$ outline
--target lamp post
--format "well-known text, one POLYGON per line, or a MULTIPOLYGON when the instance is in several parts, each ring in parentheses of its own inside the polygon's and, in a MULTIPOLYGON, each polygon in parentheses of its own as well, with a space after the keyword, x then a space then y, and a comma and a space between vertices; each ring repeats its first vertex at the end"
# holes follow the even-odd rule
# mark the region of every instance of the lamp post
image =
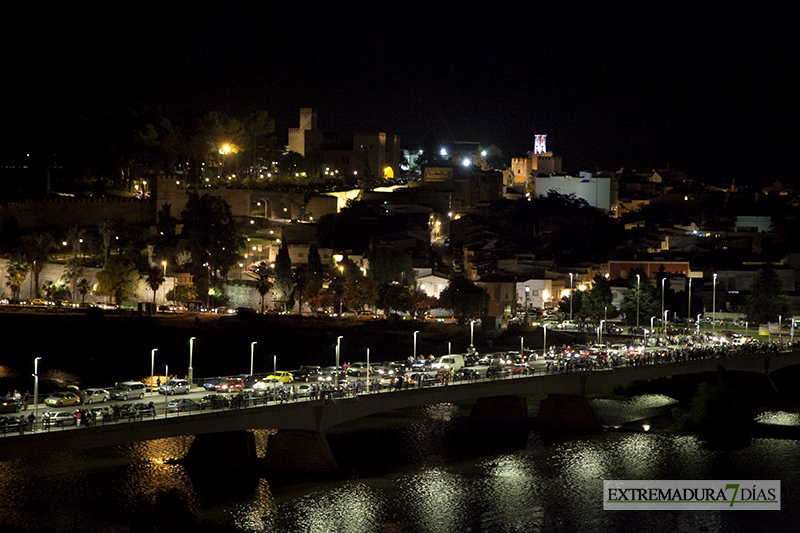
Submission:
POLYGON ((778 323, 779 337, 779 341, 781 340, 782 334, 782 319, 781 315, 778 315, 778 323))
POLYGON ((368 393, 370 390, 370 350, 367 346, 366 351, 367 366, 366 371, 366 389, 368 393))
POLYGON ((257 341, 253 341, 252 343, 251 341, 250 360, 250 373, 251 377, 253 375, 254 367, 254 350, 255 346, 257 343, 257 341))
POLYGON ((529 304, 530 287, 526 285, 524 289, 525 291, 525 325, 528 326, 530 325, 529 304))
POLYGON ((274 353, 273 355, 273 372, 274 374, 277 370, 277 357, 274 353))
POLYGON ((572 321, 573 317, 573 273, 569 272, 570 280, 570 295, 569 293, 570 299, 570 321, 572 321))
POLYGON ((524 337, 522 336, 520 336, 520 353, 524 358, 524 337))
POLYGON ((687 317, 687 321, 690 319, 691 315, 691 295, 692 277, 688 278, 688 298, 687 317))
POLYGON ((475 321, 471 319, 470 324, 470 351, 474 353, 474 325, 475 321))
POLYGON ((604 327, 605 319, 601 320, 600 321, 598 331, 598 343, 602 343, 603 327, 604 327))
POLYGON ((667 333, 667 325, 668 321, 667 319, 669 310, 665 310, 663 316, 663 321, 662 325, 665 339, 666 339, 667 333))
POLYGON ((451 355, 452 351, 451 350, 451 343, 452 342, 448 341, 448 355, 451 355))
POLYGON ((636 300, 637 304, 636 317, 636 324, 637 330, 639 329, 640 325, 639 315, 640 311, 640 275, 638 274, 636 275, 637 279, 637 296, 636 300))
POLYGON ((334 380, 335 388, 338 388, 339 380, 339 372, 340 356, 341 340, 344 336, 337 336, 336 354, 336 358, 335 363, 336 368, 334 376, 334 380))
MULTIPOLYGON (((34 381, 34 412, 35 420, 38 420, 38 383, 39 379, 38 372, 38 363, 42 358, 37 356, 34 360, 34 375, 33 373, 34 381)), ((35 430, 35 424, 34 426, 34 432, 35 430)))
POLYGON ((416 360, 417 356, 417 335, 419 332, 418 330, 413 332, 413 359, 416 360))
POLYGON ((189 340, 189 359, 188 376, 188 380, 191 388, 193 381, 193 344, 197 337, 191 337, 189 340))
MULTIPOLYGON (((662 292, 662 299, 661 314, 663 318, 665 311, 665 287, 666 277, 661 278, 662 292)), ((662 333, 665 334, 665 325, 662 321, 662 333)))
POLYGON ((153 391, 154 387, 154 361, 155 353, 159 350, 157 349, 152 349, 151 352, 151 375, 150 386, 151 392, 153 391))
POLYGON ((712 277, 712 331, 716 324, 716 306, 715 302, 716 298, 716 285, 717 275, 715 272, 712 277))
POLYGON ((547 327, 546 323, 544 324, 543 325, 543 354, 542 352, 543 359, 546 355, 547 347, 546 337, 547 333, 547 327))

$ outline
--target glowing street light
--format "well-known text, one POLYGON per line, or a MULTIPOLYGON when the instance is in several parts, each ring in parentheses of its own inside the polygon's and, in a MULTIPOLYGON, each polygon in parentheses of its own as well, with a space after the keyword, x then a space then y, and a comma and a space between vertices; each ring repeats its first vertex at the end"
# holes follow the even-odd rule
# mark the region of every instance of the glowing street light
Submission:
POLYGON ((192 386, 193 382, 193 347, 196 337, 191 337, 189 340, 189 360, 188 375, 188 379, 190 387, 192 386))
POLYGON ((150 388, 152 392, 154 388, 154 361, 155 353, 159 350, 157 349, 152 349, 151 352, 151 373, 150 388))
POLYGON ((713 286, 712 289, 712 327, 713 329, 716 325, 716 289, 717 273, 714 273, 712 279, 713 286))
POLYGON ((254 349, 257 343, 257 341, 253 341, 252 343, 251 341, 250 360, 250 373, 251 377, 253 375, 254 367, 254 349))
POLYGON ((336 353, 336 358, 335 362, 336 370, 334 374, 334 383, 336 388, 338 388, 339 380, 339 373, 338 373, 340 362, 340 354, 341 340, 344 336, 337 336, 336 353))
POLYGON ((569 272, 570 280, 570 321, 572 321, 573 317, 573 273, 569 272))
MULTIPOLYGON (((36 420, 38 420, 38 384, 39 380, 38 371, 38 363, 42 358, 37 356, 34 360, 34 375, 33 373, 34 381, 34 415, 36 420)), ((34 428, 35 431, 35 425, 34 428)))
POLYGON ((413 332, 413 359, 416 360, 417 356, 417 335, 419 332, 418 330, 413 332))

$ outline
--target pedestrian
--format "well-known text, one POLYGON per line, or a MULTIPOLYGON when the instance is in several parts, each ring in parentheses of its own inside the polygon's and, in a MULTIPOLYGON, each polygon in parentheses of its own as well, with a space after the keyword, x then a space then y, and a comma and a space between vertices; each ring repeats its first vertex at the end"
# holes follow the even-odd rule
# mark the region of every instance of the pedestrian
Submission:
POLYGON ((82 413, 80 409, 79 408, 76 412, 75 417, 76 415, 76 425, 77 427, 81 427, 82 425, 82 417, 83 417, 82 413))
POLYGON ((22 410, 27 410, 29 403, 29 391, 26 391, 23 396, 22 399, 22 410))

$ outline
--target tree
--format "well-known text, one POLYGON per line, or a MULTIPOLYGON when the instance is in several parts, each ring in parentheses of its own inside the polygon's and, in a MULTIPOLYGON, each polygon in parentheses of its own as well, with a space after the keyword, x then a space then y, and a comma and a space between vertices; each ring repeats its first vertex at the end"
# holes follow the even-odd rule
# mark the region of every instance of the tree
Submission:
POLYGON ((369 252, 367 256, 369 263, 369 277, 374 280, 379 284, 388 284, 394 282, 409 285, 414 283, 415 277, 412 260, 411 256, 403 251, 392 248, 388 248, 377 246, 373 244, 370 248, 369 252))
POLYGON ((458 276, 450 281, 447 286, 442 292, 440 296, 440 302, 443 307, 452 311, 456 318, 459 324, 464 324, 468 320, 485 314, 489 300, 488 292, 482 287, 477 286, 470 280, 463 276, 458 276))
POLYGON ((613 294, 609 280, 603 274, 596 274, 593 280, 593 287, 583 295, 580 312, 579 316, 583 319, 592 318, 596 323, 607 317, 610 311, 610 316, 613 317, 616 311, 612 304, 613 300, 613 294))
POLYGON ((372 280, 362 275, 357 271, 347 276, 345 282, 343 290, 343 302, 350 308, 356 310, 362 310, 366 307, 375 305, 378 299, 377 284, 372 280))
POLYGON ((155 305, 156 299, 156 295, 158 290, 165 280, 164 274, 162 269, 158 267, 152 267, 148 272, 147 277, 145 281, 146 285, 152 290, 153 294, 153 302, 155 305))
POLYGON ((128 297, 137 295, 141 291, 140 276, 139 271, 135 268, 134 264, 119 257, 111 257, 97 274, 97 285, 95 289, 95 293, 102 296, 108 296, 113 297, 116 304, 121 305, 122 301, 128 297))
POLYGON ((265 297, 272 287, 272 283, 270 279, 273 275, 272 271, 265 262, 261 262, 254 268, 254 272, 258 277, 256 284, 256 288, 261 297, 261 312, 264 313, 265 307, 265 297))
POLYGON ((81 278, 77 283, 77 288, 78 292, 81 296, 81 304, 83 305, 85 302, 85 296, 91 291, 91 287, 87 279, 81 278))
POLYGON ((746 302, 746 314, 749 322, 759 324, 777 321, 779 315, 785 317, 788 313, 788 306, 785 295, 781 289, 781 282, 773 266, 768 263, 764 268, 758 271, 753 281, 751 293, 746 302))
POLYGON ((48 233, 40 233, 38 234, 30 234, 23 237, 23 241, 25 249, 25 256, 31 272, 33 274, 31 292, 31 297, 35 298, 39 296, 39 274, 49 259, 49 253, 55 246, 55 242, 52 236, 48 233))
POLYGON ((415 306, 414 292, 413 288, 396 283, 381 284, 378 288, 378 299, 377 304, 379 308, 389 312, 403 312, 412 313, 415 306))
POLYGON ((12 300, 17 301, 19 297, 19 293, 29 271, 29 266, 26 264, 25 259, 22 255, 17 254, 11 257, 7 266, 7 277, 6 284, 10 289, 12 293, 12 300))
POLYGON ((661 308, 659 291, 655 286, 651 284, 649 278, 640 274, 638 283, 635 275, 629 278, 629 287, 623 292, 623 299, 620 305, 620 310, 625 316, 625 323, 633 326, 637 325, 637 301, 638 307, 639 324, 642 325, 648 323, 651 317, 660 317, 661 308))
POLYGON ((81 253, 83 245, 83 241, 86 234, 86 231, 74 225, 67 233, 66 239, 71 246, 73 251, 74 258, 77 259, 81 253))
POLYGON ((185 306, 190 302, 198 300, 198 289, 194 286, 180 285, 175 287, 167 293, 166 297, 168 301, 173 301, 185 306))
POLYGON ((315 296, 322 290, 323 284, 323 275, 324 273, 321 258, 316 244, 312 243, 309 247, 308 260, 308 282, 306 288, 306 295, 307 299, 315 296))
POLYGON ((292 265, 286 241, 284 239, 276 257, 274 271, 274 281, 272 289, 274 296, 274 300, 283 304, 285 310, 294 290, 294 284, 292 270, 292 265))
POLYGON ((220 197, 208 195, 199 196, 196 192, 190 192, 186 207, 182 212, 181 216, 184 223, 183 234, 187 239, 187 245, 192 257, 193 266, 197 268, 208 266, 208 274, 215 279, 219 276, 226 277, 228 272, 238 261, 238 249, 243 246, 244 240, 236 223, 229 204, 220 197))
POLYGON ((73 301, 76 300, 76 288, 77 281, 83 274, 84 267, 80 263, 78 257, 74 257, 65 263, 63 274, 66 279, 70 280, 70 297, 73 301))

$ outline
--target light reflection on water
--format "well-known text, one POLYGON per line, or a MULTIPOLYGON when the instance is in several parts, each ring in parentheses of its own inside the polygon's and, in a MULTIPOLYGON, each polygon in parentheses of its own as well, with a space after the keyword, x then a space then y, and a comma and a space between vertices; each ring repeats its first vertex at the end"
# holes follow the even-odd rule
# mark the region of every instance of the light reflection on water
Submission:
MULTIPOLYGON (((400 424, 368 422, 371 440, 352 452, 359 454, 352 464, 382 459, 387 450, 409 450, 407 456, 417 461, 365 476, 353 469, 349 479, 286 482, 293 476, 256 471, 218 472, 218 467, 201 467, 202 475, 173 461, 184 456, 193 437, 164 439, 82 453, 0 462, 0 531, 14 525, 22 531, 107 531, 160 530, 181 531, 190 528, 213 532, 215 527, 252 533, 291 532, 416 533, 539 531, 623 531, 674 532, 703 530, 740 532, 761 530, 768 519, 772 531, 793 530, 800 512, 800 442, 787 440, 756 439, 745 449, 732 452, 707 452, 694 437, 635 433, 614 433, 574 438, 550 444, 541 441, 535 432, 515 451, 476 455, 447 453, 448 446, 470 447, 468 440, 452 440, 464 422, 451 407, 435 409, 421 408, 399 416, 400 424), (611 513, 602 511, 602 479, 725 479, 782 479, 783 509, 780 513, 611 513), (239 475, 221 479, 222 473, 239 475)), ((262 446, 265 435, 256 435, 262 446)))
POLYGON ((769 411, 759 414, 756 418, 756 422, 765 424, 789 426, 800 426, 800 413, 793 413, 781 411, 769 411))

